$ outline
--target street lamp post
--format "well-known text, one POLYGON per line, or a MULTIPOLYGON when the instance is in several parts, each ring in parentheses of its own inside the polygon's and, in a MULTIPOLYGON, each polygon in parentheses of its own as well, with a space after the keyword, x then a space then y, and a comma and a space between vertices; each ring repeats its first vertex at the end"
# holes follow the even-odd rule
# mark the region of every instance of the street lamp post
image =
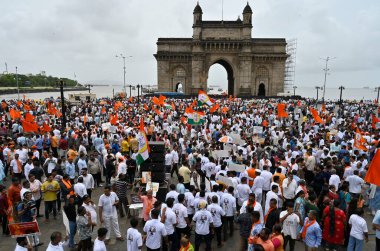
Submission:
POLYGON ((340 102, 342 105, 342 91, 346 88, 343 86, 341 86, 339 87, 340 91, 340 102))
POLYGON ((17 89, 18 101, 20 99, 19 94, 19 89, 18 74, 18 68, 16 65, 16 79, 17 89))
POLYGON ((91 92, 91 87, 93 87, 93 85, 88 84, 84 86, 87 87, 90 94, 91 92))
POLYGON ((323 87, 317 86, 315 87, 317 91, 316 101, 318 102, 319 92, 319 90, 323 90, 323 87))
POLYGON ((64 92, 63 88, 64 86, 64 81, 62 80, 59 81, 60 86, 61 100, 62 119, 62 130, 65 130, 66 128, 66 111, 65 107, 64 92))
POLYGON ((130 84, 126 86, 129 87, 130 97, 132 97, 131 92, 133 86, 130 84))
POLYGON ((118 55, 115 55, 115 57, 121 57, 123 60, 123 82, 124 92, 126 95, 126 81, 125 83, 126 79, 126 58, 129 57, 133 57, 131 56, 125 56, 122 54, 118 55))
POLYGON ((328 67, 328 64, 329 60, 334 59, 335 59, 335 57, 333 58, 328 57, 326 58, 322 58, 322 60, 325 60, 325 68, 321 70, 323 70, 325 72, 324 77, 323 95, 323 104, 325 101, 325 95, 326 85, 327 79, 327 75, 330 70, 328 67))
POLYGON ((297 86, 293 86, 293 94, 295 97, 295 92, 297 88, 297 86))
POLYGON ((140 88, 143 86, 138 84, 137 83, 138 95, 138 105, 140 101, 140 88))
POLYGON ((375 90, 376 92, 377 90, 377 102, 379 102, 380 88, 380 87, 376 87, 375 90))

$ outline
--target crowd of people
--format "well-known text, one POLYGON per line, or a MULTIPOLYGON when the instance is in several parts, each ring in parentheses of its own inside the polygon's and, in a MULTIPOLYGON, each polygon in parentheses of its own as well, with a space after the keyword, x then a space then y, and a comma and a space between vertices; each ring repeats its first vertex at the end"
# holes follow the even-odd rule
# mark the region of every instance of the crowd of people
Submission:
MULTIPOLYGON (((318 104, 313 100, 253 100, 229 97, 217 99, 210 107, 191 99, 168 99, 161 96, 158 100, 146 97, 124 99, 105 99, 64 106, 67 124, 63 126, 61 100, 3 100, 0 109, 0 216, 2 224, 3 238, 10 235, 8 223, 49 221, 66 226, 68 235, 57 232, 41 234, 52 234, 46 250, 63 250, 64 246, 79 250, 106 251, 112 235, 119 241, 126 242, 127 250, 136 251, 145 246, 147 250, 198 251, 202 243, 210 251, 214 241, 218 249, 233 237, 235 228, 239 228, 240 243, 232 244, 243 251, 263 250, 270 251, 295 250, 296 242, 301 240, 306 250, 361 250, 369 239, 367 218, 373 218, 371 229, 376 230, 376 247, 380 250, 380 188, 363 180, 380 142, 377 126, 377 104, 368 102, 351 102, 318 104), (141 176, 136 160, 139 150, 140 120, 144 123, 144 132, 149 141, 163 141, 165 146, 165 170, 171 175, 165 200, 159 201, 151 190, 145 191, 143 185, 137 182, 141 176), (128 229, 123 235, 118 222, 125 216, 132 201, 131 194, 136 194, 142 204, 142 220, 134 217, 128 220, 128 229), (199 113, 205 122, 196 124, 188 123, 187 117, 192 113, 199 113), (229 155, 221 157, 214 153, 226 149, 229 155), (56 220, 57 216, 63 214, 68 221, 56 220), (94 196, 94 189, 103 192, 100 196, 94 196), (237 172, 232 165, 245 167, 237 172)), ((31 250, 33 246, 42 246, 37 234, 31 240, 18 236, 16 250, 31 250)))

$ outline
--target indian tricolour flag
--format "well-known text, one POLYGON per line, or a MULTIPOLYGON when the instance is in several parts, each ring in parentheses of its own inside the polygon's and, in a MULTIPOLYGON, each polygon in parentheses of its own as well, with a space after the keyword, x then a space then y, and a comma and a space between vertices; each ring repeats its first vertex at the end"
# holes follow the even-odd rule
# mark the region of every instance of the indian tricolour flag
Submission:
POLYGON ((204 122, 204 117, 206 115, 202 112, 193 111, 195 112, 187 114, 188 118, 187 122, 189 123, 187 124, 196 125, 203 124, 204 122))
POLYGON ((136 161, 137 165, 141 165, 145 160, 149 158, 149 148, 147 138, 145 132, 143 120, 141 117, 140 122, 139 132, 137 136, 139 151, 138 149, 138 153, 136 157, 136 161))
POLYGON ((208 95, 204 91, 200 90, 199 90, 198 97, 198 106, 202 106, 204 104, 208 104, 206 105, 210 106, 214 103, 212 99, 210 99, 208 95))
POLYGON ((165 109, 172 109, 172 105, 168 104, 169 103, 164 103, 163 106, 165 109))

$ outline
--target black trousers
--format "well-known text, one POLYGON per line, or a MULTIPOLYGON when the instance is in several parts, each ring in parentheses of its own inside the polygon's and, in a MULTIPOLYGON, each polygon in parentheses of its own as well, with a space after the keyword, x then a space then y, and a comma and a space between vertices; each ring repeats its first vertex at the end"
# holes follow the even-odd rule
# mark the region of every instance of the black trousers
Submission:
POLYGON ((289 251, 294 251, 295 247, 295 244, 296 240, 291 238, 291 237, 289 234, 288 236, 284 236, 284 250, 286 250, 286 247, 289 242, 289 249, 290 247, 289 251))
POLYGON ((55 200, 53 201, 45 201, 45 218, 48 219, 49 219, 49 212, 52 211, 53 211, 53 215, 55 219, 57 215, 56 201, 55 200))
POLYGON ((125 209, 125 214, 129 213, 128 212, 128 201, 127 197, 119 197, 119 202, 117 206, 118 210, 119 208, 120 217, 124 217, 124 212, 125 209), (124 211, 123 208, 123 206, 124 207, 124 211))
POLYGON ((94 178, 95 184, 98 188, 101 182, 101 173, 95 173, 97 174, 92 174, 93 178, 94 178))
POLYGON ((214 227, 214 236, 216 236, 216 238, 218 246, 220 246, 222 242, 222 226, 218 227, 214 227))
MULTIPOLYGON (((178 238, 176 233, 174 230, 173 234, 168 235, 168 239, 171 244, 170 251, 178 251, 180 247, 179 248, 178 238)), ((162 250, 165 251, 169 251, 169 247, 167 246, 165 242, 163 242, 162 246, 162 250)))
POLYGON ((177 228, 176 226, 176 231, 175 229, 177 236, 177 240, 179 244, 180 242, 180 240, 182 236, 182 234, 187 235, 189 238, 190 236, 190 229, 187 225, 185 228, 177 228))
POLYGON ((173 173, 175 172, 177 176, 177 179, 179 177, 178 170, 178 164, 174 163, 172 166, 171 173, 171 177, 173 177, 173 173))
POLYGON ((380 239, 376 238, 376 251, 380 251, 380 239))
POLYGON ((92 192, 92 189, 86 189, 87 191, 87 193, 91 199, 92 192))
POLYGON ((229 235, 232 236, 233 236, 234 228, 234 216, 224 216, 223 218, 222 216, 223 228, 224 241, 226 241, 227 237, 227 225, 229 225, 229 235))
POLYGON ((41 199, 39 199, 35 201, 36 204, 37 216, 40 215, 40 211, 41 199))
POLYGON ((81 251, 91 251, 92 249, 91 237, 89 238, 84 240, 80 240, 79 244, 78 245, 78 249, 76 250, 81 251))
POLYGON ((3 234, 7 235, 11 232, 9 232, 8 224, 8 220, 7 215, 1 215, 0 218, 1 216, 2 224, 2 230, 3 234))
POLYGON ((57 193, 57 207, 58 213, 61 209, 61 192, 57 193))
POLYGON ((194 251, 199 251, 199 248, 203 240, 206 244, 206 251, 211 251, 211 238, 210 234, 206 235, 200 235, 196 233, 195 234, 195 244, 194 251))

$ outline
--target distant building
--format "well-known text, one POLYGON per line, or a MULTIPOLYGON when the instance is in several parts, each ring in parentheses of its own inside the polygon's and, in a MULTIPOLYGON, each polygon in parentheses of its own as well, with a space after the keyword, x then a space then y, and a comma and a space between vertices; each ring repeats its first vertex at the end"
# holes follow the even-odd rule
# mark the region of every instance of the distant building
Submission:
POLYGON ((184 94, 197 94, 199 89, 207 90, 207 83, 209 68, 214 64, 220 64, 226 69, 228 76, 228 94, 241 96, 254 95, 263 96, 276 95, 284 92, 284 82, 285 62, 288 56, 286 52, 286 40, 282 38, 252 38, 252 10, 248 3, 243 12, 243 20, 239 18, 235 21, 202 21, 203 10, 198 3, 193 12, 194 19, 193 24, 193 38, 159 38, 157 44, 157 53, 154 55, 157 61, 158 87, 159 92, 176 92, 181 85, 184 94))

